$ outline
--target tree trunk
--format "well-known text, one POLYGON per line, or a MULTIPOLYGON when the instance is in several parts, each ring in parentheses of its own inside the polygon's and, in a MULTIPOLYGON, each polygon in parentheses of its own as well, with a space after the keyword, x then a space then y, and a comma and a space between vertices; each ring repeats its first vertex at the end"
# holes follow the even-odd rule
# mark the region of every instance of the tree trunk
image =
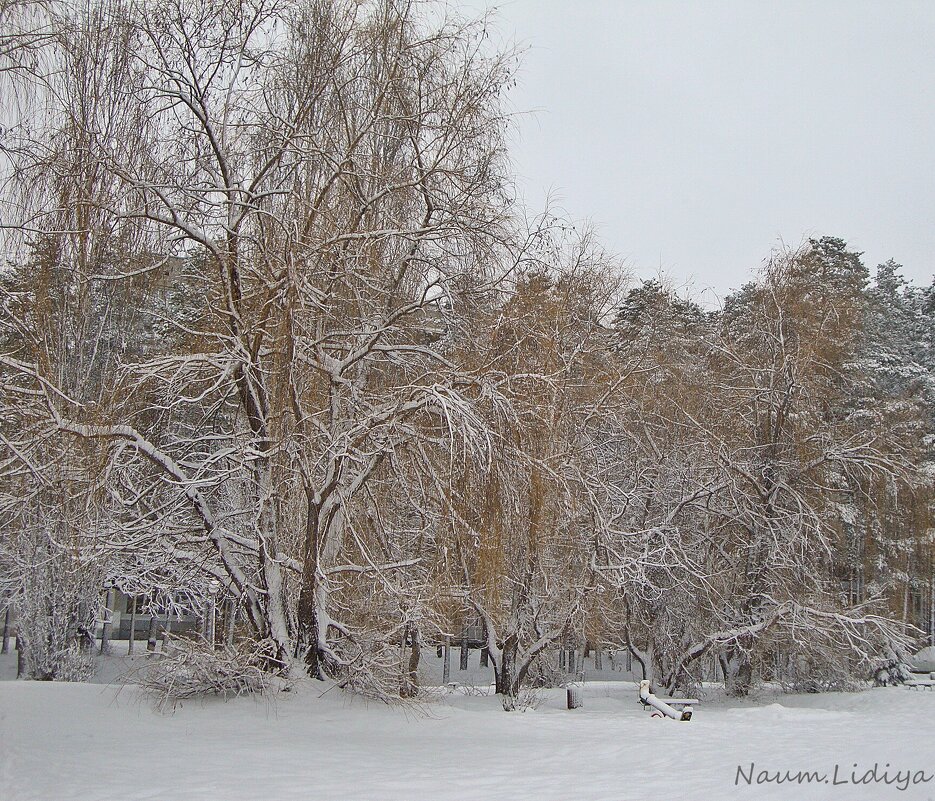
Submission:
POLYGON ((468 631, 466 625, 462 630, 460 648, 460 661, 459 668, 462 672, 468 669, 468 658, 469 654, 468 637, 468 631))
POLYGON ((232 647, 234 643, 234 639, 236 622, 238 609, 238 605, 236 600, 232 598, 228 600, 227 609, 227 613, 225 635, 224 639, 225 643, 228 647, 232 647))
POLYGON ((21 631, 18 630, 16 639, 17 655, 17 678, 19 679, 24 677, 26 673, 26 660, 27 644, 23 636, 21 631))
POLYGON ((646 651, 642 651, 630 643, 628 643, 627 658, 627 670, 629 673, 632 669, 632 659, 635 658, 641 667, 642 680, 648 680, 652 684, 655 679, 655 654, 653 645, 650 643, 646 651))
POLYGON ((746 697, 752 689, 753 667, 752 662, 748 654, 742 652, 731 655, 725 662, 722 662, 722 667, 726 668, 725 677, 725 691, 728 696, 735 697, 746 697))
POLYGON ((100 654, 105 655, 110 654, 110 638, 112 626, 112 616, 113 596, 114 590, 108 589, 106 593, 104 615, 101 638, 100 654))
MULTIPOLYGON (((727 657, 723 654, 718 654, 717 659, 717 664, 720 670, 720 679, 726 686, 727 678, 729 671, 727 657)), ((717 672, 714 677, 717 679, 717 672)))
POLYGON ((267 630, 264 634, 273 642, 275 649, 274 660, 281 671, 288 672, 291 666, 291 638, 289 629, 288 616, 285 606, 285 597, 281 562, 274 557, 278 552, 278 520, 273 499, 275 494, 268 464, 264 463, 258 470, 258 478, 259 500, 262 505, 259 520, 259 526, 263 536, 259 551, 264 584, 266 591, 263 603, 267 630))
POLYGON ((320 582, 316 581, 313 590, 307 593, 304 587, 299 600, 300 618, 300 648, 304 649, 306 670, 309 677, 323 680, 329 678, 329 665, 327 649, 328 624, 327 616, 321 613, 327 592, 320 586, 320 582))
MULTIPOLYGON (((418 669, 421 653, 419 629, 414 626, 409 629, 410 633, 410 650, 407 667, 404 672, 400 690, 401 697, 415 697, 419 692, 418 669)), ((405 634, 404 636, 404 647, 405 645, 405 634)))
POLYGON ((310 678, 326 679, 328 672, 327 638, 329 633, 327 612, 329 607, 330 593, 327 577, 321 572, 320 565, 330 564, 338 552, 343 538, 342 522, 340 510, 334 512, 330 524, 325 531, 320 530, 319 522, 321 510, 315 501, 313 490, 306 486, 306 525, 302 577, 297 613, 298 623, 297 635, 299 656, 304 655, 307 672, 310 678))
POLYGON ((443 685, 447 685, 450 680, 450 668, 451 658, 450 635, 445 635, 443 653, 443 685))
POLYGON ((489 649, 485 644, 480 650, 480 661, 479 663, 481 667, 489 667, 489 649))
POLYGON ((204 637, 210 649, 214 649, 216 637, 216 619, 217 615, 216 602, 216 595, 212 591, 206 603, 205 614, 204 637))
POLYGON ((137 608, 137 600, 136 596, 132 596, 130 601, 131 605, 131 611, 129 637, 128 650, 128 656, 133 655, 134 651, 135 635, 137 608))
POLYGON ((594 650, 594 666, 596 671, 603 671, 603 654, 602 649, 599 647, 594 650))
POLYGON ((2 639, 2 647, 0 647, 0 653, 4 654, 8 654, 10 649, 10 626, 11 612, 9 604, 5 609, 2 639))
POLYGON ((304 660, 308 676, 315 679, 324 679, 323 662, 319 646, 318 633, 318 619, 315 600, 315 582, 314 574, 306 570, 303 575, 303 583, 300 593, 298 604, 298 657, 304 660))
POLYGON ((78 640, 79 648, 82 652, 89 653, 93 653, 95 641, 96 615, 89 614, 89 605, 83 602, 78 605, 76 612, 75 628, 78 640))
POLYGON ((496 693, 500 696, 502 705, 505 711, 515 711, 519 685, 517 671, 518 639, 514 634, 505 640, 502 649, 499 665, 495 664, 495 685, 496 693))

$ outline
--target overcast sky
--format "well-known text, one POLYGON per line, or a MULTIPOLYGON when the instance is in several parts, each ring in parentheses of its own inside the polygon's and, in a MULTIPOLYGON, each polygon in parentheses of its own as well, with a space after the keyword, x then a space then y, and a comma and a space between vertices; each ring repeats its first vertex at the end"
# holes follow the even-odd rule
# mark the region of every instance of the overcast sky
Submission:
MULTIPOLYGON (((741 284, 781 240, 793 246, 809 235, 834 234, 864 253, 868 267, 894 257, 916 283, 929 283, 935 271, 935 0, 873 2, 818 0, 808 2, 609 0, 510 0, 498 6, 500 33, 529 47, 511 102, 516 109, 536 112, 519 120, 513 151, 527 201, 539 207, 550 189, 573 218, 593 220, 608 248, 626 259, 631 271, 644 278, 663 270, 679 287, 691 282, 698 296, 709 286, 720 296, 741 284)), ((710 293, 699 298, 710 304, 717 298, 710 293)))

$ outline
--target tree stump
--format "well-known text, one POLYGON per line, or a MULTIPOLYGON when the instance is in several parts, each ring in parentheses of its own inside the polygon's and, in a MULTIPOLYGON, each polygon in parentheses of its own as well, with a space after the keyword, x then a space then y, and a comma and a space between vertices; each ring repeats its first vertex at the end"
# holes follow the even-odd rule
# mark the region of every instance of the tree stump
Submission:
POLYGON ((570 710, 580 708, 583 704, 583 687, 579 684, 572 684, 567 686, 567 708, 570 710))

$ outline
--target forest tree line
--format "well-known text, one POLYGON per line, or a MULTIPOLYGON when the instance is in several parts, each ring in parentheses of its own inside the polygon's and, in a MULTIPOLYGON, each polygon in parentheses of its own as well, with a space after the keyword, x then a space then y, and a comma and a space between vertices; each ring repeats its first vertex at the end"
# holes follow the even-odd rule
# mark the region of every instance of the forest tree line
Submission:
POLYGON ((78 676, 88 666, 73 635, 99 618, 106 585, 149 599, 153 607, 199 610, 213 580, 238 613, 240 635, 270 671, 321 677, 384 699, 417 693, 418 649, 479 622, 506 709, 525 683, 541 680, 556 648, 569 642, 629 651, 655 683, 675 690, 696 685, 704 662, 717 659, 730 692, 743 695, 762 679, 810 688, 849 686, 901 661, 932 629, 931 459, 935 361, 935 288, 909 285, 891 261, 871 271, 845 242, 829 235, 776 253, 716 310, 704 309, 658 281, 634 282, 592 234, 547 211, 534 214, 518 200, 505 142, 511 119, 505 103, 519 57, 491 46, 490 19, 461 20, 442 7, 405 2, 225 0, 65 3, 0 0, 4 254, 0 294, 0 593, 16 614, 28 674, 58 679, 78 676))

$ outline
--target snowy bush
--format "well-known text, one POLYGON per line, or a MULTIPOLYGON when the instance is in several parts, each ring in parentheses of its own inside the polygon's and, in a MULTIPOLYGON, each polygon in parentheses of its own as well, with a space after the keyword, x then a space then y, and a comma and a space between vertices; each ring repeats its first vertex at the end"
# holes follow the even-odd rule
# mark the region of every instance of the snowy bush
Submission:
POLYGON ((784 690, 795 693, 814 693, 839 691, 846 692, 855 691, 866 686, 863 678, 866 674, 861 672, 858 665, 845 653, 822 652, 817 649, 803 649, 799 652, 790 655, 785 659, 777 677, 784 690))
POLYGON ((845 673, 827 675, 811 672, 805 672, 781 683, 785 692, 796 693, 847 692, 851 692, 861 689, 863 685, 860 681, 845 673))
POLYGON ((60 626, 49 625, 48 629, 51 637, 47 639, 38 638, 32 639, 23 634, 19 635, 19 641, 23 649, 25 665, 24 674, 26 678, 43 681, 89 681, 94 673, 94 666, 89 652, 74 641, 63 641, 60 635, 63 633, 60 626))
POLYGON ((557 660, 549 653, 544 651, 535 657, 530 666, 526 676, 526 682, 528 686, 536 688, 546 688, 559 687, 568 680, 565 672, 558 667, 557 660))
POLYGON ((91 497, 79 471, 65 470, 66 455, 59 454, 56 458, 44 457, 59 463, 42 482, 35 483, 32 474, 16 482, 7 477, 0 491, 0 593, 14 613, 23 677, 38 680, 78 681, 89 679, 93 672, 91 657, 105 571, 100 552, 89 545, 95 515, 88 512, 91 497))
POLYGON ((876 687, 894 686, 903 684, 912 678, 911 669, 901 654, 891 650, 886 657, 873 671, 873 682, 876 687))
POLYGON ((16 605, 18 620, 18 646, 24 656, 24 677, 36 680, 83 681, 89 680, 93 673, 89 635, 80 632, 93 631, 93 618, 87 620, 81 606, 72 599, 61 596, 28 593, 20 597, 16 605))
POLYGON ((203 641, 177 638, 169 641, 168 653, 148 667, 141 679, 140 686, 154 697, 158 708, 173 707, 183 700, 213 695, 228 698, 267 691, 271 686, 272 676, 262 668, 263 651, 254 644, 249 647, 224 647, 216 651, 203 641))
POLYGON ((37 680, 78 681, 88 680, 93 673, 91 654, 93 650, 99 580, 95 566, 86 564, 73 553, 45 536, 28 537, 35 532, 20 532, 13 546, 20 548, 21 561, 16 570, 22 578, 22 587, 13 602, 17 620, 18 649, 23 653, 24 677, 37 680))
POLYGON ((538 688, 526 687, 521 687, 515 696, 504 694, 499 695, 504 711, 513 712, 513 711, 524 712, 537 709, 543 700, 541 692, 538 688))
POLYGON ((458 689, 463 695, 471 697, 486 697, 490 695, 491 690, 491 686, 487 684, 479 686, 473 683, 469 683, 465 684, 459 684, 458 689))

